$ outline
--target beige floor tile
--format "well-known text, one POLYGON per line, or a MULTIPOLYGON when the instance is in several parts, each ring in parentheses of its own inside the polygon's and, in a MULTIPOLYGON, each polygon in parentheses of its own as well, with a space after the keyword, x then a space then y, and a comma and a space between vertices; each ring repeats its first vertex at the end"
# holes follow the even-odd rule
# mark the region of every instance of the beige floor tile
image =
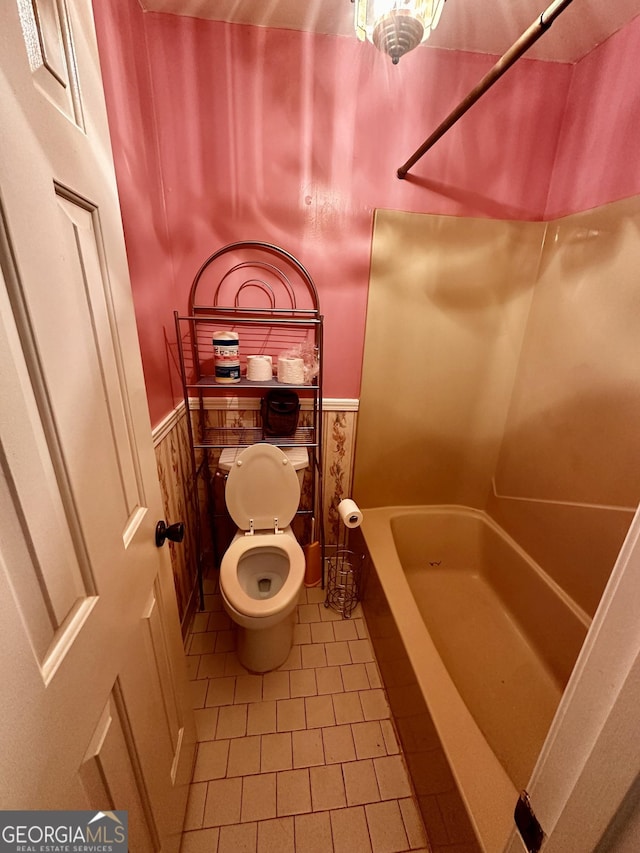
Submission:
POLYGON ((387 719, 379 721, 385 742, 386 750, 388 755, 400 753, 400 747, 392 720, 387 719))
POLYGON ((276 773, 263 773, 255 776, 247 776, 243 778, 242 795, 241 821, 244 822, 271 819, 276 817, 276 773))
POLYGON ((295 848, 294 821, 294 817, 284 817, 265 821, 261 821, 258 825, 257 853, 296 853, 295 848))
POLYGON ((203 819, 207 790, 207 782, 195 783, 190 785, 184 824, 184 830, 190 830, 200 828, 203 824, 203 819))
POLYGON ((248 704, 247 735, 274 733, 276 730, 276 701, 263 701, 259 703, 252 703, 248 704))
POLYGON ((333 848, 336 853, 371 853, 371 846, 365 812, 363 806, 330 811, 330 815, 332 830, 333 848))
POLYGON ((277 731, 280 732, 306 729, 305 707, 303 698, 296 698, 294 699, 285 699, 277 701, 277 731))
POLYGON ((357 631, 358 637, 362 639, 369 638, 369 634, 365 619, 363 618, 361 612, 359 618, 357 613, 354 613, 354 622, 357 631))
POLYGON ((302 668, 312 668, 325 667, 327 664, 324 644, 312 644, 308 645, 303 645, 298 647, 300 651, 302 668))
POLYGON ((375 690, 367 690, 359 692, 360 699, 362 706, 365 720, 385 719, 390 717, 390 711, 384 691, 380 688, 375 690))
POLYGON ((309 623, 296 623, 294 626, 294 632, 293 641, 295 645, 307 644, 311 644, 311 631, 309 623))
POLYGON ((392 800, 384 802, 365 805, 365 810, 372 845, 374 853, 399 853, 408 849, 409 844, 401 814, 397 801, 392 800))
MULTIPOLYGON (((316 588, 302 590, 294 632, 294 645, 288 659, 278 670, 261 676, 250 673, 240 664, 235 651, 237 632, 224 610, 215 582, 207 578, 206 612, 196 613, 188 644, 190 654, 187 662, 192 686, 199 745, 187 809, 181 853, 372 853, 396 853, 410 849, 417 853, 428 848, 421 816, 406 769, 360 604, 349 619, 323 605, 326 591, 316 588)), ((443 806, 449 826, 457 817, 447 800, 443 806)), ((467 838, 451 837, 464 846, 467 838)))
POLYGON ((360 759, 371 758, 387 755, 387 751, 384 737, 379 721, 372 721, 352 724, 352 730, 357 758, 360 759))
POLYGON ((289 671, 299 669, 302 667, 300 645, 294 645, 286 661, 279 669, 281 671, 289 671))
POLYGON ((277 812, 279 817, 289 815, 311 812, 311 798, 308 768, 294 770, 277 773, 277 812))
POLYGON ((345 640, 340 642, 325 643, 325 650, 328 666, 339 666, 351 664, 351 658, 348 644, 345 640))
MULTIPOLYGON (((192 634, 206 632, 207 630, 207 626, 210 614, 202 611, 194 615, 190 630, 192 634)), ((215 630, 213 627, 211 630, 215 630)))
POLYGON ((332 765, 319 766, 310 768, 310 779, 313 811, 319 811, 341 808, 346 806, 346 798, 343 779, 342 768, 340 764, 330 764, 332 765))
POLYGON ((189 654, 196 654, 200 655, 214 653, 217 639, 217 632, 205 632, 201 633, 193 634, 189 648, 189 654))
POLYGON ((284 770, 289 770, 293 768, 292 736, 290 732, 284 733, 266 734, 261 737, 261 772, 272 772, 284 770))
POLYGON ((346 692, 365 690, 370 689, 370 684, 365 664, 351 664, 341 666, 343 685, 346 692))
POLYGON ((318 690, 318 694, 331 694, 343 692, 343 686, 341 674, 341 668, 338 666, 326 667, 320 667, 315 670, 318 690))
POLYGON ((262 676, 256 675, 245 675, 236 677, 236 684, 234 696, 234 704, 254 702, 260 702, 262 699, 262 684, 263 680, 262 676))
POLYGON ((319 604, 323 604, 326 596, 326 591, 320 587, 310 587, 306 589, 306 598, 308 603, 310 604, 314 603, 319 604))
POLYGON ((194 655, 196 656, 186 656, 187 676, 189 680, 194 680, 198 678, 198 671, 201 660, 201 656, 194 655))
POLYGON ((341 620, 343 621, 333 623, 334 633, 336 641, 346 641, 358 639, 357 629, 354 623, 350 620, 341 620))
POLYGON ((218 588, 217 573, 213 572, 212 576, 203 578, 203 588, 205 595, 205 610, 210 610, 214 608, 207 606, 207 601, 218 596, 216 595, 218 588))
POLYGON ((311 623, 320 621, 320 609, 318 604, 314 603, 315 604, 303 604, 298 606, 298 619, 300 623, 311 623))
POLYGON ((229 705, 233 703, 235 688, 235 677, 219 677, 208 679, 208 687, 206 701, 206 706, 208 707, 229 705))
POLYGON ((298 815, 295 818, 295 831, 296 853, 329 853, 333 849, 330 816, 328 812, 322 813, 298 815))
POLYGON ((374 766, 382 800, 393 799, 398 799, 404 797, 411 797, 412 791, 405 765, 400 755, 384 757, 374 759, 374 766))
POLYGON ((316 669, 301 669, 290 672, 290 690, 291 698, 294 698, 317 695, 318 691, 316 681, 316 669))
POLYGON ((224 676, 230 676, 245 675, 250 674, 248 671, 240 662, 235 651, 230 651, 223 654, 225 662, 224 667, 224 676))
POLYGON ((219 594, 205 594, 204 599, 204 611, 211 612, 215 610, 219 610, 223 609, 221 597, 219 594))
POLYGON ((215 653, 221 653, 234 651, 236 647, 236 632, 233 630, 228 630, 224 631, 218 631, 217 634, 215 646, 215 653))
POLYGON ((230 779, 209 781, 207 792, 203 821, 203 826, 219 826, 240 823, 242 782, 241 777, 230 779))
POLYGON ((235 738, 230 741, 229 752, 227 767, 227 777, 241 776, 260 773, 261 767, 261 736, 254 735, 245 737, 235 738))
POLYGON ((227 631, 232 629, 233 622, 224 611, 214 611, 208 614, 208 631, 227 631))
POLYGON ((263 698, 266 700, 273 700, 286 699, 290 698, 290 694, 289 671, 274 671, 266 673, 263 677, 263 698))
POLYGON ((224 655, 202 655, 200 658, 200 665, 198 668, 198 678, 220 678, 225 674, 224 669, 224 655))
POLYGON ((359 805, 379 801, 380 797, 376 776, 372 761, 367 759, 348 763, 342 765, 347 801, 349 806, 359 805))
POLYGON ((214 740, 212 741, 205 741, 198 744, 197 753, 193 776, 193 782, 199 782, 223 778, 226 774, 229 749, 229 740, 214 740))
POLYGON ((217 853, 255 853, 257 842, 257 823, 246 823, 237 825, 221 827, 218 849, 217 853))
POLYGON ((377 664, 374 662, 367 662, 365 665, 367 673, 369 680, 370 687, 374 689, 376 688, 380 688, 383 686, 377 664))
POLYGON ((204 707, 206 699, 208 682, 205 680, 188 681, 188 688, 191 699, 191 707, 195 710, 204 707))
POLYGON ((356 757, 352 733, 350 725, 323 728, 322 730, 325 760, 325 764, 354 761, 356 757))
POLYGON ((185 832, 183 835, 180 849, 180 853, 214 853, 218 848, 219 828, 208 828, 206 829, 185 832))
POLYGON ((408 839, 410 847, 414 849, 419 847, 426 848, 428 843, 422 818, 417 805, 413 798, 399 799, 399 805, 408 839))
POLYGON ((321 729, 310 729, 312 730, 294 731, 292 736, 293 756, 293 764, 294 768, 308 767, 314 765, 320 765, 324 764, 324 753, 321 729))
POLYGON ((349 646, 351 657, 353 663, 363 663, 370 662, 374 660, 372 648, 368 639, 359 639, 357 640, 349 641, 349 646))
POLYGON ((305 700, 305 705, 307 725, 308 729, 319 727, 335 726, 335 716, 332 699, 330 695, 324 695, 315 697, 307 697, 305 700))
POLYGON ((331 622, 314 622, 310 624, 311 632, 311 642, 315 644, 318 643, 333 643, 335 640, 333 625, 331 622))
POLYGON ((360 701, 359 693, 353 692, 333 695, 334 710, 337 725, 364 721, 364 717, 362 707, 360 701))
POLYGON ((330 607, 326 608, 323 605, 320 609, 320 617, 321 621, 330 622, 337 622, 342 620, 342 615, 330 607))
POLYGON ((213 707, 211 708, 201 708, 194 711, 196 730, 196 736, 198 741, 214 740, 219 708, 213 707))
POLYGON ((218 722, 216 730, 216 739, 220 739, 242 737, 247 734, 247 705, 233 705, 229 706, 223 706, 219 709, 218 722))

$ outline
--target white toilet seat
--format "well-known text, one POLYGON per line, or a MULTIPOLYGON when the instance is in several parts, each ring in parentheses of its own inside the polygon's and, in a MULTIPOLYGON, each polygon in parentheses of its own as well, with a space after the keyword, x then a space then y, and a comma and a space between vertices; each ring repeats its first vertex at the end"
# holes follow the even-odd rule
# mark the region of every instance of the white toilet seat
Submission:
POLYGON ((240 530, 274 530, 276 526, 284 530, 291 522, 298 508, 300 497, 300 483, 292 462, 281 449, 268 443, 259 443, 248 447, 239 454, 229 472, 225 489, 225 502, 231 517, 240 530))
POLYGON ((240 614, 260 620, 284 612, 295 605, 303 581, 305 568, 305 558, 301 547, 291 532, 287 530, 280 533, 257 533, 253 535, 239 537, 233 541, 223 556, 220 568, 220 585, 229 604, 240 614), (256 599, 249 596, 242 587, 238 579, 238 566, 243 555, 261 548, 275 549, 283 552, 288 562, 288 573, 283 585, 275 596, 265 599, 256 599))

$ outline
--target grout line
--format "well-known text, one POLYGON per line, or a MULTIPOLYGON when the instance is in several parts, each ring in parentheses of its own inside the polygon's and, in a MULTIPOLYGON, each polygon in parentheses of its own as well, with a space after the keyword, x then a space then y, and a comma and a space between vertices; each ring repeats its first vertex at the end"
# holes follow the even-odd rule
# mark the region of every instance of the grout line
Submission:
POLYGON ((365 835, 358 836, 365 850, 365 836, 373 851, 384 821, 391 821, 397 833, 393 848, 404 853, 403 840, 424 837, 424 847, 413 847, 413 851, 427 850, 426 835, 406 824, 412 808, 417 827, 422 827, 420 814, 361 610, 350 620, 334 619, 317 600, 318 590, 305 590, 298 609, 297 638, 291 657, 279 670, 261 675, 250 674, 238 663, 234 650, 235 632, 217 606, 219 593, 208 593, 208 619, 199 618, 188 639, 191 684, 200 705, 195 710, 200 729, 187 823, 181 853, 199 853, 197 832, 206 833, 207 853, 226 853, 238 833, 253 833, 259 853, 261 825, 290 819, 295 843, 303 844, 306 833, 328 822, 332 850, 336 845, 336 832, 344 833, 345 821, 365 835), (222 791, 232 798, 231 812, 238 822, 206 826, 208 797, 216 798, 222 791), (292 814, 281 814, 277 788, 293 780, 303 785, 290 793, 292 814), (326 806, 338 794, 321 789, 322 777, 335 779, 338 767, 344 806, 326 806), (272 802, 244 801, 244 795, 253 792, 276 799, 272 802), (256 818, 262 807, 264 815, 275 811, 275 817, 256 818), (210 630, 213 612, 218 630, 210 630))

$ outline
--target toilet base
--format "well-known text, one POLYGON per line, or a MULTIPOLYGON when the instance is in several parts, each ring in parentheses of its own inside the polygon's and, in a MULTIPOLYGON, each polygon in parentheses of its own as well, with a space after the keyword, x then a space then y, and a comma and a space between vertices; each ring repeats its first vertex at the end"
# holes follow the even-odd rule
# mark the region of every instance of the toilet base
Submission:
POLYGON ((278 623, 270 627, 257 630, 238 626, 238 634, 237 653, 240 663, 248 670, 253 673, 263 673, 276 669, 286 661, 292 648, 295 619, 295 610, 278 623))

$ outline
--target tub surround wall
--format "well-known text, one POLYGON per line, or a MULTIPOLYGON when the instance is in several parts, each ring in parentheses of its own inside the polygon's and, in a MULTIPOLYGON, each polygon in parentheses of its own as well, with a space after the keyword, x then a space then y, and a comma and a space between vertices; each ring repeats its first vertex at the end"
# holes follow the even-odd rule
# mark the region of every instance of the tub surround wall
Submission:
POLYGON ((375 218, 354 488, 355 498, 365 506, 447 503, 485 508, 498 455, 542 246, 544 224, 433 216, 378 210, 375 218))
POLYGON ((636 272, 640 269, 640 196, 548 223, 539 276, 535 288, 493 487, 487 507, 491 514, 589 615, 594 613, 640 498, 640 460, 637 431, 640 420, 640 362, 638 358, 640 299, 636 272))
POLYGON ((530 554, 586 613, 593 615, 640 496, 640 467, 635 426, 640 417, 640 365, 637 358, 637 321, 640 311, 636 272, 640 265, 640 196, 549 223, 504 223, 378 211, 376 218, 353 496, 365 507, 454 503, 486 509, 530 554), (400 361, 388 352, 392 342, 402 349, 400 361))

